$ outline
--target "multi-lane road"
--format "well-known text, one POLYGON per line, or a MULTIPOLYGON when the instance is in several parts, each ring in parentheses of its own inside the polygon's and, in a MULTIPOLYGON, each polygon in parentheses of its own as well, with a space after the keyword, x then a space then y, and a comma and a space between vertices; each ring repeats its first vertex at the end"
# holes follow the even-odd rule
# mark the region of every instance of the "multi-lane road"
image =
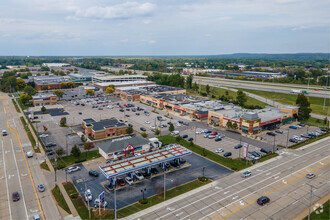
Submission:
POLYGON ((327 138, 311 144, 307 148, 298 150, 282 150, 279 157, 273 159, 261 165, 257 165, 251 168, 252 176, 245 178, 241 178, 242 171, 230 175, 214 182, 207 188, 193 193, 189 193, 138 213, 127 218, 128 219, 217 219, 292 219, 309 207, 310 191, 312 184, 314 197, 312 199, 312 203, 329 194, 329 164, 330 160, 329 153, 329 142, 330 138, 327 138), (268 196, 271 202, 266 205, 260 207, 255 201, 261 196, 268 196), (317 176, 312 179, 308 179, 304 176, 308 173, 313 173, 317 176))
POLYGON ((40 154, 35 154, 33 158, 26 158, 26 152, 32 150, 31 144, 28 139, 19 118, 21 115, 16 112, 11 100, 8 96, 2 93, 0 96, 0 122, 1 130, 7 130, 8 135, 0 137, 0 215, 0 219, 32 219, 34 215, 38 214, 41 219, 61 219, 60 215, 52 198, 51 199, 50 190, 53 185, 48 183, 47 180, 50 180, 49 175, 40 169, 40 164, 45 158, 40 154), (12 199, 12 192, 18 192, 20 196, 20 200, 15 202, 12 199), (45 184, 46 188, 46 192, 38 192, 37 185, 39 184, 45 184))

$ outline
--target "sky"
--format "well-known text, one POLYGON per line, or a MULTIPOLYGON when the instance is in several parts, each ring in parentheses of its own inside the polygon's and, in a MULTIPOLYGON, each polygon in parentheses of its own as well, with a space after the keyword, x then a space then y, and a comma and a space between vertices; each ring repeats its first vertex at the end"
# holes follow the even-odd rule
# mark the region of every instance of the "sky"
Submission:
POLYGON ((239 53, 281 53, 324 52, 329 53, 329 22, 330 0, 198 0, 135 0, 129 1, 121 0, 3 0, 0 3, 0 55, 47 56, 113 56, 138 55, 142 56, 151 55, 209 55, 239 53))

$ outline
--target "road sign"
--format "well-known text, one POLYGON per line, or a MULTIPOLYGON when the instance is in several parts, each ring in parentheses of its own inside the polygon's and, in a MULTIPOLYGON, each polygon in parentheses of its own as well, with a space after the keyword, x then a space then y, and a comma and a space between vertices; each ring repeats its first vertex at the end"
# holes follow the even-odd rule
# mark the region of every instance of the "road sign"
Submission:
POLYGON ((105 192, 104 191, 99 195, 100 203, 101 204, 105 203, 104 202, 105 192))
POLYGON ((248 143, 244 143, 243 148, 243 155, 245 160, 247 156, 248 155, 248 151, 249 145, 248 143))

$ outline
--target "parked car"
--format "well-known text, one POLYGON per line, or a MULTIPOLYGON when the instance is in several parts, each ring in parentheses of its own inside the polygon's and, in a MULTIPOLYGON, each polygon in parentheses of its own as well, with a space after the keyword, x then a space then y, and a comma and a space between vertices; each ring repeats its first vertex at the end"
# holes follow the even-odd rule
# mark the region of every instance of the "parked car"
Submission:
POLYGON ((2 130, 2 134, 3 136, 7 136, 7 131, 6 130, 2 130))
POLYGON ((99 173, 98 172, 94 170, 90 170, 89 173, 90 176, 98 177, 99 175, 99 173))
POLYGON ((312 173, 308 174, 306 174, 306 178, 311 179, 315 177, 316 175, 312 173))
POLYGON ((261 154, 255 151, 251 152, 251 154, 256 158, 253 158, 257 160, 261 158, 261 154))
POLYGON ((68 168, 67 167, 67 172, 70 173, 77 171, 79 171, 81 168, 78 166, 72 166, 68 168))
POLYGON ((297 129, 297 127, 295 126, 289 126, 290 129, 297 129))
POLYGON ((141 114, 137 112, 138 113, 134 113, 138 116, 141 114))
POLYGON ((118 111, 123 112, 124 112, 124 109, 121 109, 118 111))
POLYGON ((310 132, 311 133, 307 133, 309 134, 307 135, 311 137, 309 138, 316 137, 316 134, 314 132, 310 132))
POLYGON ((45 187, 44 184, 39 184, 38 187, 38 191, 40 192, 44 192, 45 191, 45 187))
POLYGON ((274 136, 276 136, 276 133, 274 132, 267 132, 267 135, 274 136))
POLYGON ((206 134, 211 133, 212 133, 212 131, 206 130, 204 133, 206 134))
POLYGON ((241 146, 243 145, 239 144, 234 147, 235 149, 239 149, 243 147, 241 146))
POLYGON ((152 166, 150 170, 152 174, 157 174, 160 172, 156 169, 158 168, 153 167, 152 166))
POLYGON ((150 124, 150 121, 145 121, 146 124, 150 124))
POLYGON ((41 134, 40 137, 43 138, 48 137, 48 134, 41 134))
POLYGON ((145 169, 141 171, 142 174, 145 178, 150 176, 150 173, 148 173, 147 169, 145 169))
POLYGON ((170 135, 173 135, 174 136, 179 134, 179 131, 174 131, 170 133, 172 134, 170 135))
POLYGON ((130 116, 126 114, 125 117, 130 117, 130 116))
POLYGON ((107 190, 111 191, 114 190, 114 187, 112 183, 105 183, 104 186, 107 190))
POLYGON ((172 160, 171 162, 170 160, 170 165, 174 166, 172 167, 176 167, 180 166, 179 162, 176 160, 172 160))
POLYGON ((55 144, 57 143, 50 142, 45 145, 47 148, 52 147, 58 146, 55 144))
POLYGON ((183 125, 188 126, 190 124, 187 122, 183 122, 183 125))
POLYGON ((217 148, 215 152, 217 153, 220 153, 224 151, 222 148, 218 148, 218 150, 217 148))
POLYGON ((133 185, 134 183, 132 179, 133 178, 131 178, 127 176, 128 177, 125 177, 126 184, 127 182, 129 185, 133 185))
POLYGON ((28 151, 26 154, 28 158, 34 157, 33 156, 33 152, 32 151, 28 151))
POLYGON ((141 131, 145 131, 147 130, 143 127, 141 127, 140 129, 141 131))
POLYGON ((259 205, 263 205, 269 202, 271 200, 267 197, 265 196, 261 196, 263 197, 258 198, 257 202, 259 205))
POLYGON ((207 133, 202 137, 207 138, 209 138, 207 137, 211 134, 207 133))
POLYGON ((20 200, 20 197, 18 192, 13 192, 12 195, 12 199, 14 202, 20 200))
POLYGON ((92 201, 92 199, 93 197, 90 189, 87 189, 84 194, 85 201, 92 201))
POLYGON ((107 204, 107 200, 106 202, 105 199, 103 204, 101 204, 101 200, 98 198, 94 200, 94 207, 97 208, 99 207, 104 208, 106 207, 108 203, 107 204))
POLYGON ((302 134, 301 137, 306 138, 310 138, 312 137, 307 134, 302 134))
POLYGON ((128 125, 129 127, 133 127, 133 125, 129 123, 128 125))
POLYGON ((226 136, 223 134, 219 134, 217 135, 216 136, 216 137, 223 138, 226 136))
POLYGON ((186 138, 188 138, 188 135, 186 134, 182 135, 181 137, 185 139, 186 138))
POLYGON ((194 138, 190 137, 186 140, 189 141, 193 141, 193 139, 194 138))
POLYGON ((223 140, 219 137, 215 138, 215 141, 217 142, 223 140))
POLYGON ((270 151, 264 148, 261 148, 260 151, 267 154, 271 152, 270 151))
POLYGON ((143 180, 144 178, 144 176, 142 175, 143 174, 138 171, 135 171, 134 175, 135 175, 138 180, 143 180))
POLYGON ((302 138, 298 136, 293 136, 293 138, 299 141, 303 141, 303 138, 302 138))
POLYGON ((226 153, 225 152, 223 156, 225 157, 228 157, 232 155, 232 153, 231 152, 227 152, 226 153))
POLYGON ((252 172, 248 170, 249 171, 244 171, 246 172, 242 173, 242 177, 245 178, 251 176, 252 172))
POLYGON ((55 150, 54 152, 53 150, 48 152, 47 151, 46 156, 50 156, 55 154, 55 150))
POLYGON ((281 130, 277 130, 274 132, 281 134, 285 133, 281 130))
POLYGON ((302 123, 298 124, 300 127, 305 127, 305 124, 300 124, 302 123))
POLYGON ((121 186, 127 185, 126 184, 126 182, 121 178, 117 178, 117 183, 121 186))
POLYGON ((294 143, 298 143, 298 140, 296 139, 292 138, 290 139, 289 140, 289 141, 294 143))
POLYGON ((211 134, 211 135, 208 136, 209 139, 212 139, 216 137, 216 136, 211 134))

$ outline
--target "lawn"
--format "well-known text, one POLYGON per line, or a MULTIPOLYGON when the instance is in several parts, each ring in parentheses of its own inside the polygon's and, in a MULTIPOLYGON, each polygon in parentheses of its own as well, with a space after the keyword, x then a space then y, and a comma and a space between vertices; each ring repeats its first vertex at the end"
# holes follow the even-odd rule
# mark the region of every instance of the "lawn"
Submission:
POLYGON ((249 161, 246 161, 241 158, 237 159, 227 158, 208 150, 200 146, 187 141, 183 139, 178 136, 179 138, 170 135, 166 135, 164 136, 160 136, 159 139, 162 143, 164 145, 166 145, 176 143, 181 145, 185 147, 195 153, 205 157, 213 161, 231 169, 235 171, 238 171, 246 168, 251 166, 253 164, 249 161))
MULTIPOLYGON (((233 100, 235 100, 237 95, 237 92, 236 92, 229 90, 221 88, 215 87, 210 86, 210 95, 215 95, 213 96, 219 97, 226 94, 226 90, 227 91, 229 96, 232 97, 233 100)), ((247 102, 244 104, 249 105, 258 105, 264 108, 266 105, 265 103, 253 98, 249 97, 248 96, 247 102)), ((201 92, 206 92, 206 86, 204 85, 200 85, 201 87, 201 92)), ((190 94, 200 96, 199 94, 191 92, 189 92, 190 94)))
POLYGON ((327 122, 328 124, 326 124, 328 125, 324 124, 324 120, 311 117, 306 121, 302 121, 302 123, 306 125, 319 127, 321 128, 325 128, 329 127, 329 121, 327 122))
MULTIPOLYGON (((148 198, 148 203, 146 204, 142 204, 138 202, 121 209, 117 212, 117 214, 119 218, 123 218, 145 209, 160 203, 164 201, 164 195, 165 194, 162 193, 158 194, 148 198)), ((177 187, 166 191, 166 200, 168 200, 177 196, 205 185, 211 182, 212 181, 208 180, 204 182, 202 182, 197 179, 198 180, 195 180, 177 187)))
POLYGON ((40 153, 40 149, 37 147, 36 146, 36 142, 30 130, 27 125, 25 120, 23 116, 21 116, 20 119, 25 130, 29 140, 30 140, 32 147, 35 153, 40 153))
MULTIPOLYGON (((330 208, 330 200, 329 200, 323 204, 323 209, 320 207, 316 209, 316 210, 311 213, 310 218, 310 219, 315 220, 324 220, 329 219, 330 211, 329 212, 330 208)), ((302 220, 307 220, 308 218, 308 216, 307 216, 302 220)))
POLYGON ((29 107, 33 107, 33 105, 32 104, 24 105, 19 98, 15 99, 17 100, 17 102, 20 106, 23 111, 28 109, 29 107))
POLYGON ((50 169, 47 163, 46 162, 45 160, 44 162, 40 163, 40 167, 45 170, 50 171, 50 169))
POLYGON ((20 113, 21 112, 15 100, 13 98, 12 101, 17 112, 20 113))
MULTIPOLYGON (((57 169, 61 169, 74 164, 83 162, 89 160, 90 160, 101 157, 98 150, 94 150, 92 151, 86 152, 82 152, 79 159, 78 157, 78 159, 72 156, 71 155, 58 158, 57 163, 57 169)), ((54 159, 51 159, 52 164, 54 164, 54 159)))
MULTIPOLYGON (((295 102, 296 104, 297 95, 295 94, 278 93, 274 92, 264 91, 245 89, 241 89, 244 91, 261 96, 265 98, 273 100, 282 104, 292 105, 296 105, 295 102)), ((330 101, 328 97, 326 100, 325 111, 323 111, 324 98, 308 96, 309 99, 311 104, 312 112, 313 113, 323 115, 327 115, 328 110, 330 103, 330 101)))
POLYGON ((52 193, 59 206, 68 213, 71 214, 71 212, 63 196, 60 191, 58 186, 57 185, 52 189, 52 193))

